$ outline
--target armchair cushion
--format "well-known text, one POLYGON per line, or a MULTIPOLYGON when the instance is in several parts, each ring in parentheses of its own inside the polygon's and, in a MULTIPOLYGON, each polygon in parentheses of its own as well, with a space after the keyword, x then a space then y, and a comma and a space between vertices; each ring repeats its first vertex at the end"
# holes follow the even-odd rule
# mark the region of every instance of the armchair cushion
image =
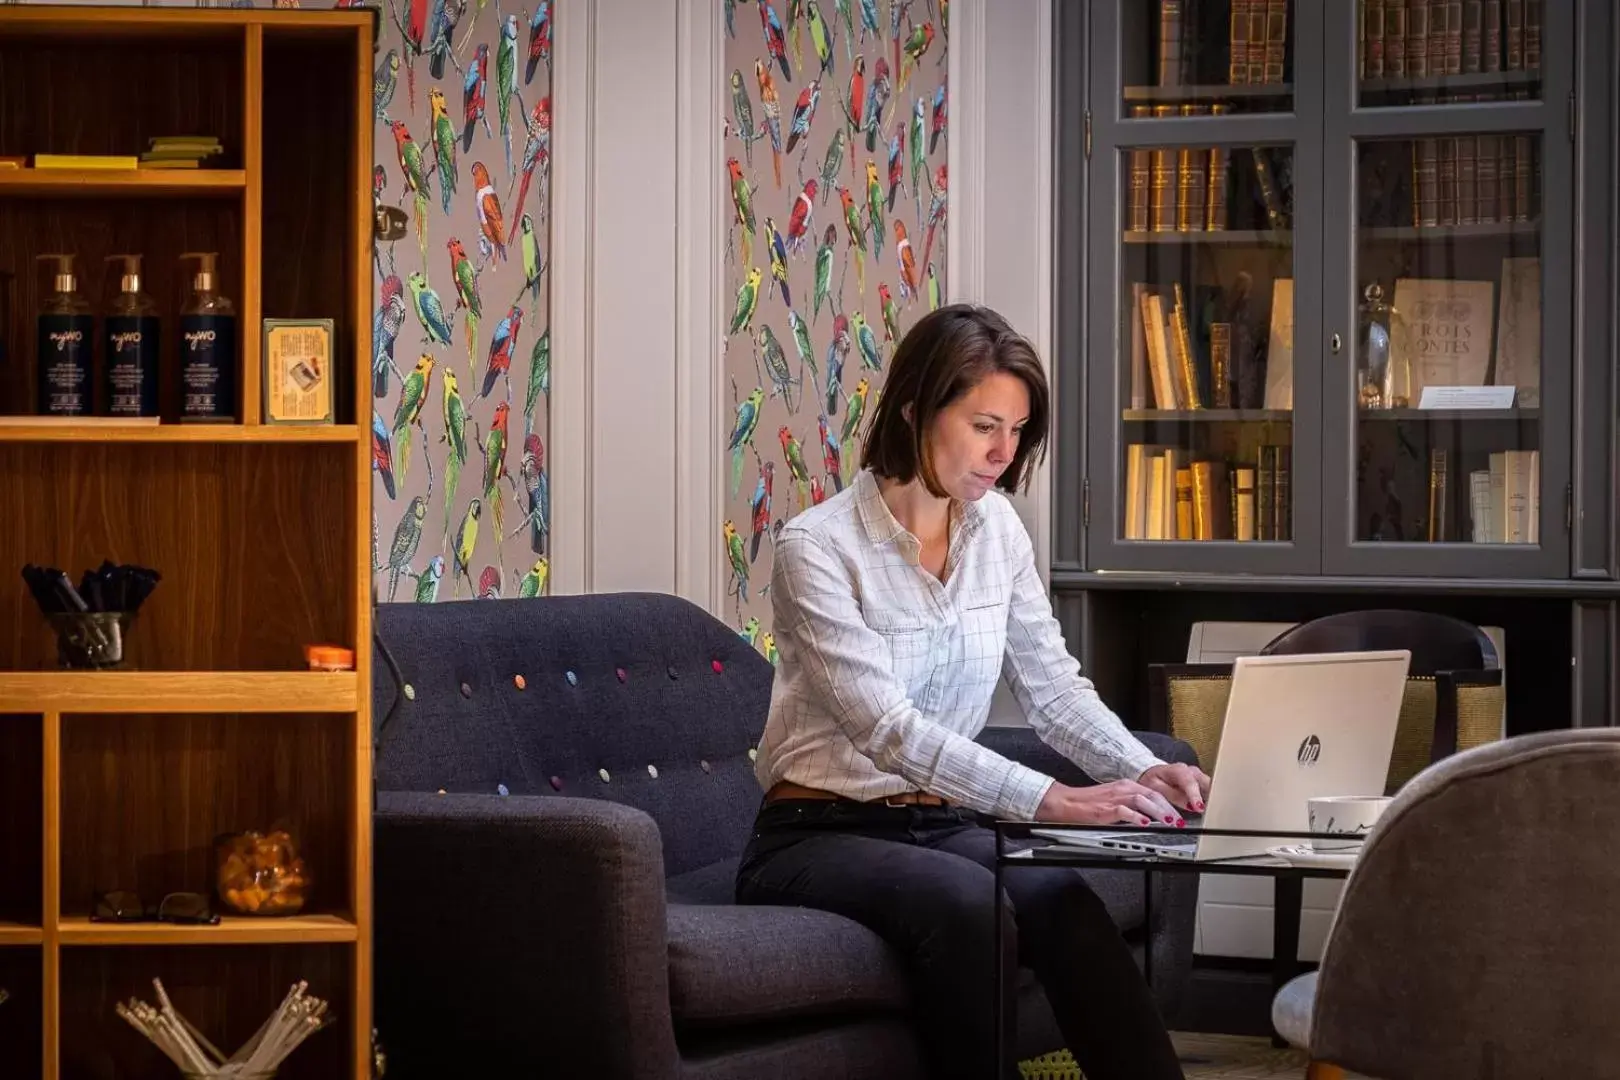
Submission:
POLYGON ((671 1007, 677 1026, 724 1025, 780 1020, 819 1013, 850 1013, 905 1009, 909 997, 905 976, 892 952, 876 934, 850 919, 814 909, 796 907, 672 904, 668 910, 669 975, 671 1007))

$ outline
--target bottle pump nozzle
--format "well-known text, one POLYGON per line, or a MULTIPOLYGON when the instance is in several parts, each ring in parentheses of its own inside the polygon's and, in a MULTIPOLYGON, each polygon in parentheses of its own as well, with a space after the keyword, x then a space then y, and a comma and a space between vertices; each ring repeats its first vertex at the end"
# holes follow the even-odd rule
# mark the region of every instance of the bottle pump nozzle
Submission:
POLYGON ((141 286, 141 256, 137 254, 114 254, 106 257, 106 263, 123 262, 123 271, 120 277, 120 293, 139 293, 141 286))
POLYGON ((53 279, 53 291, 66 294, 77 292, 77 284, 73 269, 74 256, 70 254, 43 254, 36 256, 36 261, 53 261, 57 267, 53 279))
POLYGON ((213 292, 215 289, 217 253, 210 252, 183 253, 180 257, 182 262, 189 260, 197 260, 199 264, 198 270, 193 277, 193 289, 198 292, 213 292))

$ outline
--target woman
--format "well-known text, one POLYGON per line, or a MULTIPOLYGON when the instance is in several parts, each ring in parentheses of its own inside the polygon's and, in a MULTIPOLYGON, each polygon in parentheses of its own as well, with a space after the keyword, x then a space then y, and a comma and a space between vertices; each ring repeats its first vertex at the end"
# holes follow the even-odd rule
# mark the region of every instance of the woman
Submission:
MULTIPOLYGON (((1008 1074, 1010 1062, 994 1063, 993 833, 977 815, 1050 822, 1184 824, 1179 807, 1199 813, 1210 781, 1199 769, 1159 761, 1101 701, 1067 650, 1036 568, 1031 542, 1005 492, 1025 486, 1047 434, 1050 395, 1034 349, 992 310, 953 304, 921 318, 898 346, 863 448, 861 469, 847 489, 787 522, 776 541, 771 596, 780 661, 756 768, 767 795, 737 875, 738 902, 815 907, 862 922, 900 952, 912 977, 915 1022, 934 1077, 990 1078, 1008 1074), (1096 786, 1071 788, 977 744, 997 682, 1004 675, 1039 736, 1099 781, 1096 786)), ((1018 958, 1037 973, 1072 1052, 1089 1080, 1180 1078, 1183 1073, 1145 981, 1110 915, 1076 870, 1030 867, 1003 878, 1008 1003, 1018 958)))

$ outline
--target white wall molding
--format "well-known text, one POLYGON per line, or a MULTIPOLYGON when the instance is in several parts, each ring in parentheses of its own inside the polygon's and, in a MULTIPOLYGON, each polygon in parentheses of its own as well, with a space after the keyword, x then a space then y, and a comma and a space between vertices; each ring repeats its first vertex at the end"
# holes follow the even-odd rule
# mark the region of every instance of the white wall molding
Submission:
POLYGON ((558 594, 589 592, 593 575, 591 426, 593 386, 592 294, 595 211, 594 193, 596 126, 595 91, 597 0, 576 0, 558 9, 553 30, 553 117, 549 270, 553 367, 549 412, 550 443, 547 454, 551 486, 551 591, 558 594))
POLYGON ((678 50, 677 93, 675 432, 675 592, 714 613, 723 610, 723 579, 718 570, 719 524, 724 508, 721 414, 723 341, 719 319, 723 274, 719 238, 724 211, 721 161, 725 40, 719 5, 712 0, 677 0, 678 50))
POLYGON ((957 0, 951 15, 947 69, 949 113, 947 160, 949 182, 945 252, 946 262, 945 292, 948 302, 983 302, 985 240, 982 229, 985 199, 986 41, 989 0, 957 0))

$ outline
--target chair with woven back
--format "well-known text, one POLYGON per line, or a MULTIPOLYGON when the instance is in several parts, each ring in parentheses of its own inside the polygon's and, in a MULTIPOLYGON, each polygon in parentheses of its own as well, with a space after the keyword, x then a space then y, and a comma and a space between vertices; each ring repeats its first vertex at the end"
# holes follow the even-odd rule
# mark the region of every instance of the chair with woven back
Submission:
MULTIPOLYGON (((1280 634, 1259 651, 1263 655, 1406 649, 1412 654, 1385 791, 1392 795, 1423 768, 1458 751, 1501 739, 1504 691, 1495 645, 1481 629, 1465 621, 1432 612, 1381 609, 1338 613, 1303 623, 1280 634)), ((1156 664, 1148 666, 1150 727, 1191 743, 1205 769, 1214 775, 1231 678, 1230 664, 1156 664)))

